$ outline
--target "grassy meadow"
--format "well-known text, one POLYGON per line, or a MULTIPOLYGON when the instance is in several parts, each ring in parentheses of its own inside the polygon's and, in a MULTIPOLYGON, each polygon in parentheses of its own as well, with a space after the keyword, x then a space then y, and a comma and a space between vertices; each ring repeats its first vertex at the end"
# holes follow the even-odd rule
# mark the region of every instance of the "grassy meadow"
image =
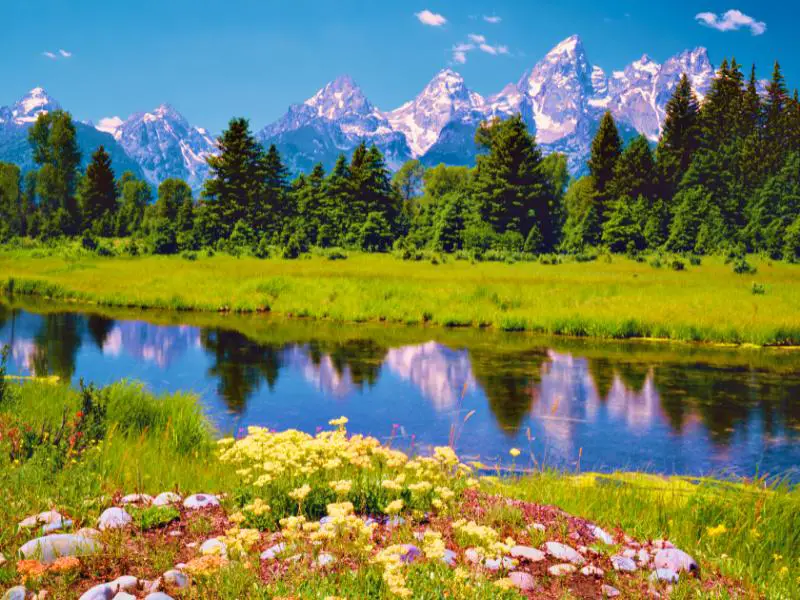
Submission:
POLYGON ((346 260, 329 260, 323 256, 305 255, 297 260, 238 258, 221 254, 189 260, 177 256, 101 257, 79 252, 67 255, 36 250, 7 250, 0 252, 0 283, 7 293, 95 303, 108 306, 207 311, 268 311, 279 315, 347 322, 384 322, 482 328, 604 338, 656 338, 687 341, 766 345, 800 345, 800 266, 751 258, 756 274, 737 274, 719 257, 705 257, 700 265, 686 264, 684 270, 673 270, 668 260, 659 268, 619 256, 586 263, 567 261, 561 264, 472 262, 448 257, 441 263, 402 261, 390 255, 352 253, 346 260))
MULTIPOLYGON (((364 480, 351 466, 315 476, 312 494, 298 504, 287 503, 287 493, 300 481, 288 473, 265 488, 247 486, 249 474, 235 467, 246 466, 248 455, 259 463, 273 455, 287 456, 289 465, 306 442, 286 443, 296 437, 280 433, 281 445, 261 446, 244 439, 232 465, 229 445, 219 446, 194 397, 182 394, 155 397, 137 385, 123 382, 91 393, 93 400, 87 404, 86 393, 59 384, 35 382, 7 383, 0 405, 0 486, 13 491, 0 506, 0 551, 10 560, 0 568, 0 589, 21 582, 14 551, 28 538, 15 527, 18 521, 40 511, 55 509, 75 520, 75 528, 94 525, 99 513, 123 493, 142 492, 154 495, 167 490, 224 494, 222 512, 209 517, 184 515, 186 539, 203 539, 215 531, 214 521, 247 512, 255 498, 262 498, 274 508, 262 525, 269 541, 281 515, 294 513, 317 519, 328 487, 345 476, 356 485, 348 497, 358 506, 364 480), (86 432, 85 445, 53 441, 63 424, 86 432)), ((519 478, 491 476, 479 478, 480 493, 556 506, 578 517, 588 518, 610 531, 619 529, 640 540, 667 538, 699 560, 703 570, 700 580, 682 579, 670 597, 678 598, 762 597, 790 598, 800 585, 800 489, 777 485, 768 488, 759 482, 723 482, 714 480, 627 474, 575 474, 546 471, 519 478)), ((200 578, 179 598, 271 598, 288 594, 298 598, 347 597, 391 597, 391 584, 380 564, 370 561, 355 569, 350 561, 332 570, 290 568, 279 579, 242 561, 200 578)), ((103 534, 104 554, 82 560, 79 575, 50 575, 32 584, 63 598, 75 598, 94 581, 107 580, 121 574, 119 568, 142 577, 168 569, 183 556, 180 540, 162 538, 135 525, 130 540, 113 532, 103 534)), ((407 567, 402 573, 403 585, 417 597, 434 598, 445 594, 475 598, 518 597, 515 592, 499 590, 482 574, 470 575, 464 588, 463 572, 425 562, 407 567)), ((478 513, 480 524, 500 530, 517 530, 526 522, 522 510, 502 502, 478 513)), ((639 581, 611 580, 634 597, 639 581)), ((392 535, 413 541, 411 528, 402 527, 392 535)), ((542 540, 518 530, 519 538, 538 546, 542 540)), ((366 493, 366 508, 385 502, 366 493)), ((460 490, 458 480, 447 480, 452 490, 460 490)), ((575 597, 565 587, 561 597, 575 597)), ((467 504, 455 510, 473 510, 467 504)))

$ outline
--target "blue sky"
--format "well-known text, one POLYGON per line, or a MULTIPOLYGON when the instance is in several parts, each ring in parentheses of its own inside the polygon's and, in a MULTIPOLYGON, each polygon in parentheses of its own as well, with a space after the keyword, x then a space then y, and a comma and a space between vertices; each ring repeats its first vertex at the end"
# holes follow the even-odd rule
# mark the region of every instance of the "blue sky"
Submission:
POLYGON ((463 74, 468 86, 482 94, 494 93, 528 69, 561 39, 577 33, 583 38, 590 61, 611 72, 646 53, 660 61, 683 49, 706 45, 715 64, 730 54, 746 64, 757 62, 760 77, 768 77, 773 60, 780 59, 790 85, 800 85, 800 42, 797 33, 800 3, 763 0, 759 2, 724 0, 682 1, 514 0, 386 1, 376 0, 107 0, 0 0, 0 14, 4 24, 0 44, 0 105, 10 104, 32 87, 42 85, 79 119, 123 116, 169 101, 193 123, 219 132, 232 116, 247 116, 256 130, 280 116, 291 103, 303 101, 336 75, 348 72, 377 106, 388 111, 414 96, 440 68, 451 66, 463 74), (473 45, 462 57, 453 53, 458 44, 473 45))

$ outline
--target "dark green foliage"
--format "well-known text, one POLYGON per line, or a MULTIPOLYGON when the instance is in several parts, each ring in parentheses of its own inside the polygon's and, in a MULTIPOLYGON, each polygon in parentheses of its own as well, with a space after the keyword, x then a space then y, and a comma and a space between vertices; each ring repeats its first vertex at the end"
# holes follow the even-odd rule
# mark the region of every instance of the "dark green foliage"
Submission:
POLYGON ((584 177, 572 183, 564 198, 564 204, 566 216, 561 244, 561 249, 566 252, 581 253, 585 248, 597 245, 600 240, 600 222, 596 199, 595 185, 591 177, 584 177))
POLYGON ((610 112, 606 112, 601 120, 598 131, 592 142, 590 158, 588 164, 590 173, 594 180, 596 190, 601 196, 605 195, 607 186, 611 183, 614 177, 616 164, 622 154, 622 142, 613 117, 610 112))
POLYGON ((367 216, 361 228, 359 239, 359 245, 362 250, 373 252, 384 252, 390 247, 392 240, 392 233, 388 221, 382 212, 372 211, 367 216))
POLYGON ((665 109, 666 115, 662 135, 657 148, 657 161, 660 186, 658 192, 662 198, 672 198, 683 174, 688 169, 692 156, 698 145, 698 120, 699 110, 698 103, 687 76, 683 74, 665 109))
POLYGON ((129 172, 125 172, 118 183, 119 195, 119 208, 117 212, 116 235, 126 237, 140 231, 146 208, 151 203, 152 195, 150 187, 146 182, 138 180, 129 172))
POLYGON ((111 165, 111 160, 104 147, 100 146, 94 153, 79 186, 79 195, 84 229, 90 229, 97 234, 106 236, 114 234, 116 227, 117 193, 115 178, 111 165))
POLYGON ((178 250, 175 226, 174 222, 166 218, 157 218, 151 223, 150 233, 148 237, 148 242, 150 250, 153 254, 175 254, 178 250))
POLYGON ((737 274, 754 274, 757 272, 757 268, 753 266, 744 258, 740 258, 735 261, 733 267, 733 272, 737 274))
POLYGON ((127 509, 133 518, 134 522, 139 529, 146 531, 165 526, 181 517, 178 509, 172 506, 150 506, 145 508, 131 507, 127 509))

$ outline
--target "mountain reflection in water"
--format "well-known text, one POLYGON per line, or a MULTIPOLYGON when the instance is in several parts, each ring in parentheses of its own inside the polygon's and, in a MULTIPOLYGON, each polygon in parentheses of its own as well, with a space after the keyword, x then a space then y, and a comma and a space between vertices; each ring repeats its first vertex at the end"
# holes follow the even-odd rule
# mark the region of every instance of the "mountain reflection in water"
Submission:
POLYGON ((270 322, 268 342, 229 328, 155 324, 72 312, 39 313, 0 305, 0 342, 11 344, 11 372, 38 375, 54 374, 74 382, 80 378, 102 384, 124 378, 142 381, 155 391, 195 390, 222 432, 254 424, 280 428, 293 427, 311 432, 342 413, 350 417, 352 430, 384 437, 398 431, 408 434, 396 444, 443 444, 453 437, 460 452, 486 461, 506 460, 509 447, 519 446, 532 456, 531 464, 573 468, 580 455, 582 469, 636 469, 697 474, 727 472, 749 476, 757 473, 789 473, 800 459, 800 359, 787 354, 774 360, 767 354, 716 354, 711 350, 654 347, 645 345, 602 345, 532 338, 498 338, 495 345, 487 331, 475 344, 432 341, 401 342, 405 338, 437 338, 437 330, 383 329, 372 338, 360 331, 351 337, 335 330, 318 337, 305 333, 297 339, 291 326, 270 322))

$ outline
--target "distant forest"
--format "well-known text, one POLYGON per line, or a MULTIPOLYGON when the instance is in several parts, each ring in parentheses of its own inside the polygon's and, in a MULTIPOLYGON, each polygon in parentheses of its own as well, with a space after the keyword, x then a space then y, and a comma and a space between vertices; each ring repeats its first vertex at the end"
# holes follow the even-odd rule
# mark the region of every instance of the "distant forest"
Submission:
POLYGON ((483 123, 474 139, 481 151, 473 168, 441 165, 427 169, 413 159, 392 174, 377 147, 357 146, 349 161, 342 154, 329 174, 320 165, 292 179, 275 147, 263 149, 250 131, 247 119, 233 119, 218 139, 219 154, 208 159, 211 174, 197 199, 184 181, 170 178, 159 185, 155 200, 150 185, 127 172, 117 178, 107 152, 100 146, 83 174, 72 116, 60 110, 40 115, 28 133, 37 169, 22 176, 18 166, 0 162, 0 241, 13 244, 22 238, 49 240, 78 237, 86 249, 103 253, 193 253, 205 249, 240 255, 296 257, 314 247, 383 252, 393 250, 406 259, 427 252, 462 253, 472 258, 527 257, 558 253, 590 256, 600 250, 636 256, 649 250, 692 255, 761 253, 778 260, 800 261, 800 104, 796 90, 791 96, 777 63, 765 91, 760 94, 754 68, 747 79, 736 61, 725 60, 702 103, 696 99, 686 75, 682 77, 666 107, 664 130, 655 148, 642 136, 624 145, 611 113, 605 113, 592 144, 587 176, 571 180, 565 155, 544 155, 520 116, 483 123))

